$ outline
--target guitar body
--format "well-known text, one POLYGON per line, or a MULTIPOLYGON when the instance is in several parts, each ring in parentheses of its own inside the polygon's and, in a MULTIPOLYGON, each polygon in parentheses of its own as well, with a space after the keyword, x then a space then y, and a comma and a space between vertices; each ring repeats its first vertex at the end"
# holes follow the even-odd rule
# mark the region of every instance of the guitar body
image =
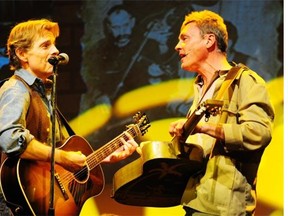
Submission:
MULTIPOLYGON (((5 199, 7 203, 14 215, 49 215, 50 201, 50 181, 51 175, 49 162, 39 162, 20 159, 15 159, 7 158, 3 163, 1 167, 1 188, 5 199)), ((100 165, 97 165, 93 170, 88 171, 87 167, 83 168, 81 172, 71 173, 55 163, 54 201, 54 215, 67 215, 71 216, 79 214, 83 205, 88 198, 98 195, 101 193, 104 187, 104 177, 102 169, 100 165)), ((80 151, 87 156, 93 152, 91 147, 88 142, 81 137, 75 135, 69 138, 60 148, 67 151, 80 151)))
POLYGON ((195 178, 200 175, 206 166, 202 147, 192 144, 186 145, 185 141, 192 132, 202 117, 209 118, 210 115, 216 115, 223 106, 223 101, 215 100, 210 99, 200 104, 188 118, 182 127, 183 131, 180 137, 174 136, 171 142, 164 142, 154 141, 141 143, 141 148, 142 152, 141 157, 120 169, 114 174, 113 181, 113 195, 115 200, 120 203, 130 205, 137 206, 166 207, 180 205, 187 184, 190 178, 195 178))
POLYGON ((155 141, 149 142, 150 141, 142 143, 142 156, 118 170, 113 177, 113 197, 117 202, 128 205, 138 206, 163 207, 175 206, 181 204, 181 199, 189 178, 198 175, 202 170, 204 165, 202 160, 203 152, 202 148, 194 145, 191 153, 196 157, 188 159, 180 159, 176 157, 171 143, 155 141))

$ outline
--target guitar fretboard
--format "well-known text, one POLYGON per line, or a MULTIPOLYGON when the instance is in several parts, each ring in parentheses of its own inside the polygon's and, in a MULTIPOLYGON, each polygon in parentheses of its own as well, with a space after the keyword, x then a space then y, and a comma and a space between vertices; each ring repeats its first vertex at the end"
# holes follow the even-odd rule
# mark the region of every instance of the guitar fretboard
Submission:
MULTIPOLYGON (((87 164, 90 170, 91 170, 96 167, 99 163, 123 145, 121 138, 122 138, 127 141, 128 139, 124 132, 123 133, 119 135, 96 151, 95 151, 87 157, 87 164)), ((137 126, 133 125, 126 130, 133 138, 137 136, 138 134, 137 126)))

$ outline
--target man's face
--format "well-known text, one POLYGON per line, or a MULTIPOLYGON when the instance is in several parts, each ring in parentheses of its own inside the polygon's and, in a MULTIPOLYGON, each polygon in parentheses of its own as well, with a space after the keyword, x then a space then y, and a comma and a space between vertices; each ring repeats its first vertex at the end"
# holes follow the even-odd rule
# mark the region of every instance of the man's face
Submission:
POLYGON ((179 37, 179 41, 175 48, 177 52, 178 52, 181 59, 181 65, 182 69, 189 71, 193 71, 198 69, 203 62, 205 62, 206 58, 207 58, 208 52, 206 47, 207 41, 206 35, 204 35, 204 38, 200 33, 200 29, 193 23, 188 23, 181 31, 179 37))
POLYGON ((135 18, 131 17, 126 11, 123 10, 112 13, 108 18, 109 22, 108 29, 109 27, 110 31, 114 38, 114 44, 120 48, 125 46, 130 42, 132 31, 134 27, 135 23, 135 18))
POLYGON ((52 74, 53 74, 53 67, 48 61, 48 60, 51 56, 59 53, 59 52, 55 45, 55 39, 51 32, 46 32, 48 33, 40 37, 37 37, 33 43, 32 47, 25 53, 26 58, 25 56, 26 61, 23 63, 23 67, 38 77, 42 79, 46 79, 48 77, 52 74))

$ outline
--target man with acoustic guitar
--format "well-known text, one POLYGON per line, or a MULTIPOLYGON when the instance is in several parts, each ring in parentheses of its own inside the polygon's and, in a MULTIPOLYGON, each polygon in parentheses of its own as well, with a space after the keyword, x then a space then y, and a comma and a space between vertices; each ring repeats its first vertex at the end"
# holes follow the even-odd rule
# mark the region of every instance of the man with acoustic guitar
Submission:
MULTIPOLYGON (((48 60, 52 58, 59 60, 59 52, 55 45, 56 38, 59 36, 59 27, 57 23, 44 19, 31 20, 17 24, 11 31, 7 43, 7 49, 11 67, 15 72, 11 78, 2 85, 0 92, 0 149, 11 160, 2 167, 1 174, 1 189, 4 190, 5 182, 12 187, 6 190, 13 193, 11 195, 5 194, 6 201, 13 214, 25 214, 30 215, 35 214, 42 215, 47 213, 47 198, 43 206, 33 206, 35 201, 43 199, 42 195, 49 196, 49 190, 39 191, 43 188, 49 189, 49 184, 42 183, 37 190, 37 174, 48 174, 50 170, 48 162, 51 160, 52 124, 51 119, 53 114, 51 106, 51 82, 50 77, 53 73, 53 66, 48 60), (25 170, 25 165, 36 168, 37 172, 26 182, 24 175, 32 174, 33 169, 29 170, 25 170), (12 184, 19 180, 19 195, 16 191, 12 184), (15 179, 8 180, 10 169, 12 173, 15 168, 15 179), (13 199, 19 199, 20 203, 9 201, 9 195, 13 199), (21 194, 23 196, 21 201, 20 199, 21 194), (37 165, 41 165, 39 170, 37 165), (39 210, 44 209, 44 213, 39 210), (29 198, 29 202, 25 203, 29 198), (28 209, 25 209, 25 204, 28 209)), ((86 166, 85 171, 92 173, 91 167, 87 158, 87 154, 78 149, 55 148, 55 165, 58 165, 68 171, 66 176, 78 177, 77 171, 86 166)), ((113 153, 100 162, 115 162, 124 159, 130 155, 135 151, 137 144, 129 133, 125 133, 125 140, 124 136, 119 139, 121 148, 120 152, 116 149, 113 153)), ((69 203, 73 194, 68 191, 67 187, 78 182, 71 182, 65 187, 64 179, 55 174, 55 179, 62 190, 63 196, 57 197, 57 190, 55 193, 57 205, 56 206, 56 214, 58 210, 67 211, 74 209, 75 215, 79 214, 79 208, 76 206, 82 206, 85 199, 81 199, 75 204, 58 209, 57 206, 60 199, 65 199, 66 203, 69 203)), ((56 147, 63 145, 65 138, 61 132, 61 122, 56 116, 55 131, 56 147)), ((88 190, 92 180, 97 176, 87 180, 89 184, 85 186, 88 190)), ((78 143, 74 143, 74 147, 78 146, 78 143)), ((84 180, 79 178, 79 182, 84 180)))
MULTIPOLYGON (((196 144, 202 147, 204 153, 203 157, 207 160, 206 167, 202 175, 188 183, 182 198, 184 208, 187 216, 192 215, 254 215, 256 205, 256 177, 259 164, 264 150, 270 142, 274 117, 274 110, 270 101, 264 80, 256 73, 242 64, 238 65, 228 62, 226 55, 228 40, 227 30, 222 17, 211 11, 206 10, 192 12, 186 16, 181 28, 179 36, 179 41, 175 48, 181 59, 181 67, 185 70, 198 73, 195 83, 195 97, 187 117, 193 112, 198 105, 208 99, 221 99, 224 103, 220 115, 202 118, 192 131, 190 136, 185 140, 185 144, 196 144)), ((169 132, 172 136, 181 138, 186 120, 185 119, 170 123, 169 132)), ((181 155, 190 154, 185 151, 186 147, 181 150, 181 155)))

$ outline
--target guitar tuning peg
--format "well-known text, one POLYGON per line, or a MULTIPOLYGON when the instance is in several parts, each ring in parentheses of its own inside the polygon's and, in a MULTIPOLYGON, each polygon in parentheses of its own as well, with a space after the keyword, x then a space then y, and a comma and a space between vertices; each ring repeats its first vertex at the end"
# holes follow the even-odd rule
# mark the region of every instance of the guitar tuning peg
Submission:
POLYGON ((210 112, 206 111, 205 114, 205 120, 204 118, 205 122, 209 122, 208 121, 210 117, 210 112))
POLYGON ((142 115, 140 111, 138 111, 133 117, 134 121, 137 121, 135 122, 139 121, 142 115))

